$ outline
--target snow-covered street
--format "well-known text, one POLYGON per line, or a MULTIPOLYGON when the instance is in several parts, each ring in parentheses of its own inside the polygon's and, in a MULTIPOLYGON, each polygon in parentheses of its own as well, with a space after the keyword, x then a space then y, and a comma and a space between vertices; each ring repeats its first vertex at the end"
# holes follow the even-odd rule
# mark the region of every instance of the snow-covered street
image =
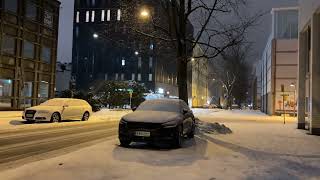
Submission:
POLYGON ((297 130, 294 118, 288 118, 285 125, 281 117, 270 117, 255 111, 241 111, 237 110, 231 111, 202 110, 198 109, 194 112, 202 121, 211 122, 218 122, 231 129, 232 133, 224 134, 207 134, 200 131, 193 140, 186 140, 182 149, 169 149, 141 144, 136 144, 131 148, 120 147, 116 136, 101 143, 55 157, 50 156, 46 159, 26 164, 22 166, 4 170, 0 174, 0 179, 48 179, 118 179, 147 179, 197 179, 201 180, 228 179, 320 179, 320 140, 318 136, 307 135, 307 131, 297 130))

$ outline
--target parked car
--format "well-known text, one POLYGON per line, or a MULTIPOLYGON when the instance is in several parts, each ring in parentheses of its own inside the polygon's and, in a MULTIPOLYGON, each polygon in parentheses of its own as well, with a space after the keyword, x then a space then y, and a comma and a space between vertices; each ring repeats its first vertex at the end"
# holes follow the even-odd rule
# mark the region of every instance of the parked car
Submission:
POLYGON ((86 100, 67 98, 55 98, 47 101, 37 106, 32 107, 25 109, 22 118, 28 121, 42 121, 59 122, 63 120, 78 120, 87 121, 92 113, 92 108, 86 100))
POLYGON ((128 114, 122 117, 119 123, 119 130, 118 134, 121 145, 126 147, 130 145, 131 142, 169 142, 176 147, 181 147, 184 137, 193 138, 195 130, 195 119, 193 113, 185 102, 181 100, 177 99, 158 99, 156 100, 148 100, 142 103, 138 108, 134 109, 133 108, 134 112, 128 114))

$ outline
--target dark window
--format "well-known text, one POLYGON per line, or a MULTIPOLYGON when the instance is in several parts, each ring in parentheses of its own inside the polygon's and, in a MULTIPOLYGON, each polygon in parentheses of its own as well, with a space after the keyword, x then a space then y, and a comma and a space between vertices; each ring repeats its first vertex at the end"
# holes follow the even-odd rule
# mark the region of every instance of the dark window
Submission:
POLYGON ((42 98, 48 98, 49 96, 49 83, 45 81, 41 81, 39 84, 39 97, 42 98))
POLYGON ((41 59, 45 62, 50 63, 51 61, 51 49, 47 47, 42 47, 41 55, 41 59))
POLYGON ((4 35, 1 43, 1 48, 2 52, 9 54, 15 54, 15 42, 16 42, 14 37, 4 35))
POLYGON ((25 13, 25 16, 30 19, 32 20, 36 20, 37 14, 37 7, 33 4, 31 2, 27 2, 25 13))
POLYGON ((17 0, 4 0, 4 4, 5 2, 4 7, 4 8, 9 11, 16 12, 17 12, 17 6, 18 8, 17 4, 17 0))
POLYGON ((24 41, 23 50, 23 57, 27 58, 34 59, 34 55, 35 55, 34 51, 35 47, 34 49, 34 44, 28 41, 24 41))

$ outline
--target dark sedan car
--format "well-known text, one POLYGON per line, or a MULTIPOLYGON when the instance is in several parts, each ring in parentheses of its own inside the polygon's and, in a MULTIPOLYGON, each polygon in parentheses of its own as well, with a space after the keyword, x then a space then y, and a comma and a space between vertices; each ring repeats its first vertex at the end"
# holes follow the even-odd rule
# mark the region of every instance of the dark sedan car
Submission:
POLYGON ((181 100, 175 99, 161 99, 159 100, 148 100, 142 103, 135 111, 124 116, 121 120, 119 124, 119 139, 122 146, 128 146, 132 142, 170 142, 176 147, 181 147, 181 145, 185 136, 193 139, 195 128, 195 119, 193 113, 185 102, 181 100))

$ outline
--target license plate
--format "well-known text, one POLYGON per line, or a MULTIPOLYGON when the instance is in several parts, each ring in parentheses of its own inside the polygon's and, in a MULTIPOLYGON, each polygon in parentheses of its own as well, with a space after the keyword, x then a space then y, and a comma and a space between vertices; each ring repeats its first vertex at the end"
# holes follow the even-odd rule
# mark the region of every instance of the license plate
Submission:
POLYGON ((135 136, 146 137, 150 137, 150 132, 144 131, 135 131, 135 136))
POLYGON ((32 118, 33 116, 33 114, 26 114, 27 119, 28 118, 32 118))

